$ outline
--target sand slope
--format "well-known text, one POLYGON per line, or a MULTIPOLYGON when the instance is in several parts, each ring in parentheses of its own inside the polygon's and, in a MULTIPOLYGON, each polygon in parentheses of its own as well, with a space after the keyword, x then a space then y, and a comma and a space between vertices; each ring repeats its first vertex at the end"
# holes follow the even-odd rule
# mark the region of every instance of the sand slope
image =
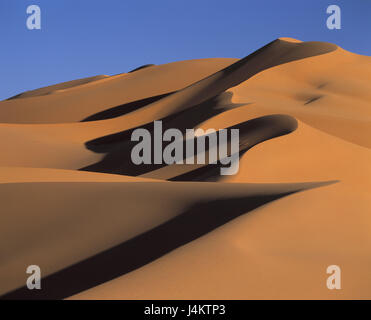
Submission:
POLYGON ((3 151, 0 161, 0 196, 1 200, 0 231, 3 240, 0 245, 0 294, 2 298, 57 299, 67 298, 88 299, 254 299, 336 299, 371 298, 370 256, 371 204, 371 143, 371 58, 350 53, 332 44, 280 38, 242 59, 208 59, 181 61, 158 66, 149 66, 113 76, 98 76, 72 81, 27 92, 0 102, 0 146, 3 151), (235 176, 220 176, 218 165, 133 165, 129 155, 135 143, 129 140, 135 128, 153 130, 153 120, 162 120, 164 128, 215 128, 238 128, 240 132, 240 170, 235 176), (343 290, 331 291, 326 288, 326 267, 334 263, 342 267, 343 290), (41 266, 43 291, 25 289, 26 269, 31 263, 41 266))

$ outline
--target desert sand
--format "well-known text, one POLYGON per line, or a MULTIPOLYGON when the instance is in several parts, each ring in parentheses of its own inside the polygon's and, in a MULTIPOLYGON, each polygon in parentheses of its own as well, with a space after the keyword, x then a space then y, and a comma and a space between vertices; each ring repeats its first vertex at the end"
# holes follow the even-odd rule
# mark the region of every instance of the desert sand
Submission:
POLYGON ((99 75, 25 92, 0 102, 0 190, 1 203, 0 226, 0 298, 7 299, 345 299, 371 299, 371 139, 371 57, 354 54, 330 43, 302 41, 281 37, 243 59, 220 58, 180 61, 162 65, 150 65, 113 76, 99 75), (165 128, 240 129, 240 169, 237 175, 220 176, 218 165, 134 165, 130 158, 132 132, 137 128, 152 128, 154 120, 162 120, 165 128), (35 264, 42 269, 42 290, 28 290, 26 268, 35 264), (328 290, 326 268, 331 265, 341 266, 342 290, 328 290))

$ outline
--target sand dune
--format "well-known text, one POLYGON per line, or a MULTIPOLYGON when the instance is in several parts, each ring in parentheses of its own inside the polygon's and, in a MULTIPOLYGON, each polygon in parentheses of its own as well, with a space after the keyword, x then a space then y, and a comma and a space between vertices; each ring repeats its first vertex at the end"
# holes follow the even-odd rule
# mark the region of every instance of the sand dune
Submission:
MULTIPOLYGON (((204 59, 202 60, 182 61, 144 69, 131 73, 125 73, 106 78, 83 85, 67 88, 63 85, 64 90, 51 95, 37 96, 32 95, 26 100, 13 99, 0 102, 0 115, 3 123, 49 123, 78 122, 98 112, 129 103, 138 100, 175 91, 193 83, 237 61, 237 59, 204 59), (180 73, 183 77, 177 77, 180 73), (173 81, 167 81, 170 77, 173 81), (143 81, 144 77, 148 81, 143 81)), ((44 88, 38 90, 47 91, 54 88, 44 88)))
MULTIPOLYGON (((234 184, 227 187, 222 184, 154 182, 139 182, 132 181, 120 183, 85 183, 81 182, 67 183, 14 183, 0 185, 4 210, 8 214, 3 214, 2 235, 7 238, 7 242, 2 244, 1 251, 5 258, 0 269, 4 274, 13 274, 2 282, 2 292, 22 286, 24 279, 24 266, 29 265, 36 259, 43 267, 44 277, 59 271, 59 276, 44 279, 45 289, 40 295, 46 298, 63 298, 80 290, 101 283, 100 279, 109 280, 118 275, 140 266, 197 237, 243 213, 291 193, 323 185, 319 183, 279 185, 264 185, 234 184), (171 226, 150 233, 145 240, 136 237, 166 222, 171 226), (22 202, 16 203, 13 198, 15 193, 22 198, 22 202), (124 247, 117 253, 111 248, 120 245, 124 247), (145 195, 146 201, 140 201, 139 194, 145 195), (129 239, 133 239, 128 248, 124 245, 129 239), (92 256, 93 262, 82 261, 92 256), (216 204, 225 208, 218 212, 216 204), (99 276, 102 267, 106 270, 99 276), (26 206, 29 210, 25 211, 21 210, 26 206), (125 258, 119 263, 120 256, 125 258), (117 260, 111 267, 110 262, 117 260), (117 263, 122 267, 117 270, 117 263), (20 225, 19 220, 25 222, 20 225)), ((13 294, 14 297, 33 297, 27 289, 13 294)))
POLYGON ((54 299, 248 299, 253 298, 336 299, 371 298, 369 269, 371 262, 368 252, 370 248, 371 132, 371 58, 350 53, 332 44, 280 38, 240 60, 223 58, 182 61, 161 65, 146 65, 125 73, 81 79, 26 92, 0 102, 0 190, 2 208, 0 218, 0 294, 1 298, 54 299), (135 165, 131 159, 131 151, 136 142, 131 142, 131 135, 136 128, 145 128, 152 132, 154 120, 161 120, 164 129, 240 129, 239 172, 235 175, 221 177, 219 164, 157 164, 135 165), (342 291, 329 291, 326 286, 326 267, 333 264, 340 265, 345 278, 342 291), (27 265, 38 264, 42 270, 42 291, 28 290, 25 286, 27 265))
POLYGON ((371 279, 369 271, 370 261, 369 251, 370 235, 370 221, 369 216, 370 202, 368 192, 355 192, 351 187, 340 183, 291 195, 254 210, 253 214, 244 215, 216 230, 127 275, 123 276, 73 297, 79 299, 179 299, 370 299, 369 286, 371 279), (328 290, 326 286, 326 267, 335 263, 341 267, 344 282, 341 290, 328 290))

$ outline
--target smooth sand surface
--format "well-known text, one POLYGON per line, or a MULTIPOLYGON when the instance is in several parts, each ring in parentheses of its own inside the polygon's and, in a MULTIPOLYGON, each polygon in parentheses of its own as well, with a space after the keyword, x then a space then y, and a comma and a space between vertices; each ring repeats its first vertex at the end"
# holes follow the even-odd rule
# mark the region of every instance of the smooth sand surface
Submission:
POLYGON ((0 216, 0 295, 4 298, 53 299, 371 299, 371 216, 371 76, 371 58, 348 52, 332 44, 280 38, 240 60, 228 58, 181 61, 157 66, 153 65, 113 76, 96 76, 29 91, 0 102, 0 193, 2 210, 0 216), (196 128, 209 129, 238 128, 240 132, 240 171, 234 176, 220 176, 217 165, 134 165, 131 161, 131 133, 138 127, 153 130, 153 120, 162 120, 164 128, 196 128), (25 286, 27 265, 38 264, 42 271, 42 291, 30 291, 25 286), (342 290, 329 290, 326 286, 328 265, 340 265, 342 272, 342 290))

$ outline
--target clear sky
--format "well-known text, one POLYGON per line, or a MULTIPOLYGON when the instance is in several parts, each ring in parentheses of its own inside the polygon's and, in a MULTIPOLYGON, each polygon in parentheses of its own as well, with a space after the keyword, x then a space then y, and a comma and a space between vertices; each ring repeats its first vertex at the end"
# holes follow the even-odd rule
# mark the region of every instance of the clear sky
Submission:
POLYGON ((0 99, 4 99, 23 91, 74 79, 101 74, 115 74, 125 72, 147 63, 159 64, 186 59, 217 57, 232 57, 241 58, 276 38, 285 36, 307 41, 313 40, 332 42, 350 51, 371 56, 371 0, 111 0, 0 0, 0 70, 1 74, 0 99), (326 26, 327 15, 326 10, 330 4, 339 5, 342 11, 342 30, 329 30, 326 26), (26 26, 27 13, 25 8, 34 4, 41 8, 41 30, 28 30, 26 26))

